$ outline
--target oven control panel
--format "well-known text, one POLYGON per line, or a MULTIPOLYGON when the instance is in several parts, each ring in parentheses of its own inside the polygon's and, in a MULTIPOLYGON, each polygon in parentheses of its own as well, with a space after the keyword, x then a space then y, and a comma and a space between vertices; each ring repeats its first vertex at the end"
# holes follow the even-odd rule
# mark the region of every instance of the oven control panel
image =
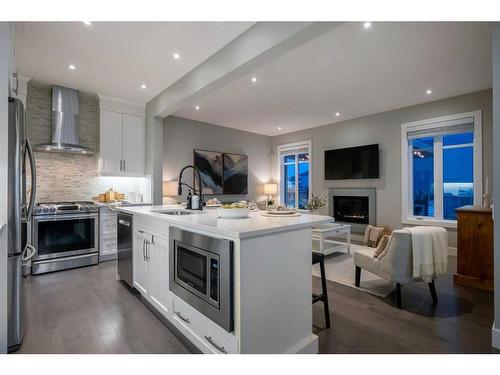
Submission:
POLYGON ((39 203, 34 207, 33 212, 34 215, 47 215, 79 213, 89 213, 98 212, 99 207, 97 205, 90 202, 76 203, 39 203))

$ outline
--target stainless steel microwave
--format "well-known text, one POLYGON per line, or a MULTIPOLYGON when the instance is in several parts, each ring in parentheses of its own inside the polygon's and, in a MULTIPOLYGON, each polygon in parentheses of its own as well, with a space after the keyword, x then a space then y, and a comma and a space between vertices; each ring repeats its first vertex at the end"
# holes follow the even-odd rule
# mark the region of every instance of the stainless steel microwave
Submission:
POLYGON ((230 333, 233 329, 233 241, 215 238, 171 227, 170 232, 170 244, 169 255, 170 259, 169 274, 169 289, 176 295, 195 308, 230 333))

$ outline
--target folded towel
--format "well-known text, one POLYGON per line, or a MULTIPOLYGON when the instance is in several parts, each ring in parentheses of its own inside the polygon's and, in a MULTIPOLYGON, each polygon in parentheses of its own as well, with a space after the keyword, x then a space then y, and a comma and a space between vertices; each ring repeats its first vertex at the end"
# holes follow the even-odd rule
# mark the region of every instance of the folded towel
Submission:
POLYGON ((448 255, 447 233, 445 228, 420 226, 418 227, 404 228, 411 233, 413 254, 413 278, 421 278, 426 282, 430 282, 439 275, 446 273, 447 269, 448 255))

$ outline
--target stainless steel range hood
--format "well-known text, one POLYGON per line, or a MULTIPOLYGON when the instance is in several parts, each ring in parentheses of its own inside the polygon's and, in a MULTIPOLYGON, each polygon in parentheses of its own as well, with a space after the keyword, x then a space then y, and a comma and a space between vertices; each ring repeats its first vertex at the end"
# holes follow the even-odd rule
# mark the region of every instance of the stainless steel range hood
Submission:
POLYGON ((79 95, 77 90, 72 89, 59 86, 52 86, 52 142, 44 144, 39 144, 35 146, 35 150, 47 152, 58 152, 84 154, 92 154, 94 151, 87 147, 81 145, 79 138, 79 95))

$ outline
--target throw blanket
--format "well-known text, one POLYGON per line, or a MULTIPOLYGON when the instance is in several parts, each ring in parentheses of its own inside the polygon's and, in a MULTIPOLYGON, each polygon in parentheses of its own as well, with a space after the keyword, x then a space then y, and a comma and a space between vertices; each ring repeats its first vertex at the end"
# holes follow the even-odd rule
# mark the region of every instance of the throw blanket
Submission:
POLYGON ((420 226, 418 227, 404 228, 411 233, 413 253, 413 278, 421 278, 426 282, 431 282, 434 278, 447 272, 448 253, 447 234, 445 228, 420 226))

